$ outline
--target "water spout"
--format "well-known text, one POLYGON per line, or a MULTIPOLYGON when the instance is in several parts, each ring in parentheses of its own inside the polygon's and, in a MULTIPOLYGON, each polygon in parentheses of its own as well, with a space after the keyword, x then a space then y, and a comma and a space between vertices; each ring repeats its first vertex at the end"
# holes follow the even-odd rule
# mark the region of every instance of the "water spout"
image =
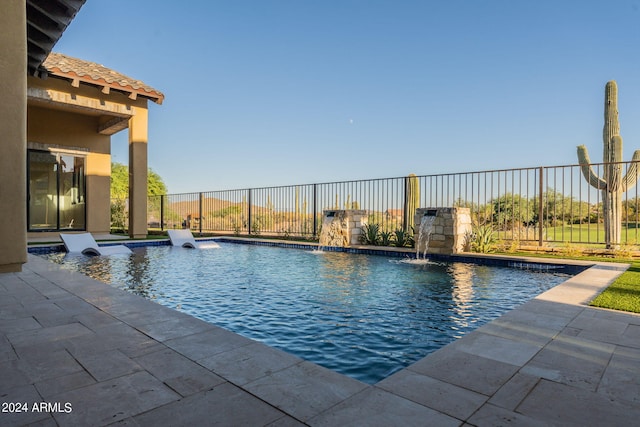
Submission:
POLYGON ((416 243, 416 258, 421 259, 420 252, 421 244, 424 243, 424 249, 422 253, 422 259, 426 259, 428 250, 429 242, 433 229, 433 225, 436 218, 435 214, 429 214, 432 212, 427 211, 423 217, 420 223, 419 231, 418 236, 418 240, 416 243))

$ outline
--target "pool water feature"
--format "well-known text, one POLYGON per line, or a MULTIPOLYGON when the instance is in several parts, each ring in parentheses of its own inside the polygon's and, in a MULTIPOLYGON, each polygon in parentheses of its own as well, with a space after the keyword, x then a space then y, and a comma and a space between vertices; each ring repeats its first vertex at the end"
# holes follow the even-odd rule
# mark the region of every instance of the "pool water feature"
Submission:
POLYGON ((322 229, 319 240, 318 251, 330 246, 343 247, 348 246, 347 219, 344 211, 326 211, 323 218, 322 229))
POLYGON ((131 256, 113 257, 71 256, 61 253, 45 255, 48 259, 125 290, 142 296, 357 379, 372 384, 418 360, 566 279, 569 275, 552 272, 532 272, 514 268, 492 267, 460 262, 449 263, 433 262, 418 265, 405 263, 399 258, 332 252, 319 255, 306 250, 226 243, 216 250, 190 250, 165 246, 134 248, 131 256))
POLYGON ((323 211, 323 219, 319 239, 318 250, 322 251, 331 247, 335 247, 342 248, 360 244, 360 239, 362 232, 362 228, 367 222, 367 212, 363 210, 357 210, 350 209, 346 210, 327 210, 323 211))
POLYGON ((430 238, 433 231, 433 225, 436 219, 436 215, 425 215, 422 219, 420 223, 418 237, 418 244, 416 244, 416 258, 426 260, 427 258, 427 250, 428 252, 430 238), (424 249, 421 258, 419 248, 423 246, 421 245, 424 244, 424 249))

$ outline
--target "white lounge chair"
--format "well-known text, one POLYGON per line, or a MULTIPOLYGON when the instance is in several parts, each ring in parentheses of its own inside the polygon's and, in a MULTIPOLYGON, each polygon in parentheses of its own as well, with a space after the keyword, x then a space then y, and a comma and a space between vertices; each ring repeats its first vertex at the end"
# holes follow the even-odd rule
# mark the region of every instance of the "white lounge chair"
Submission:
POLYGON ((168 231, 168 235, 172 246, 178 246, 186 248, 202 249, 209 248, 219 248, 218 244, 214 242, 197 242, 189 229, 173 229, 168 231))
POLYGON ((99 246, 93 237, 91 233, 59 233, 64 245, 68 253, 82 253, 86 255, 102 255, 125 254, 129 254, 133 252, 130 249, 124 245, 99 246))

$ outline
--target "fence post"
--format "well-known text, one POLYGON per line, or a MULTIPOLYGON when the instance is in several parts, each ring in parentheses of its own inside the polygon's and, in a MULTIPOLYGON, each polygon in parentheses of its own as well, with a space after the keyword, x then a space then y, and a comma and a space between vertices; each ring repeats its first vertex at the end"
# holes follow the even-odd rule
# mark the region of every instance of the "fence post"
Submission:
POLYGON ((248 213, 247 226, 248 234, 251 235, 252 223, 252 190, 248 188, 248 213))
POLYGON ((317 237, 317 184, 313 184, 313 197, 312 201, 313 223, 313 239, 315 240, 317 237))
POLYGON ((538 233, 539 231, 539 237, 538 246, 543 246, 543 217, 544 213, 543 204, 543 198, 544 184, 543 180, 544 172, 544 167, 540 166, 539 169, 539 206, 538 211, 539 225, 538 223, 539 228, 538 233))
POLYGON ((204 197, 202 192, 200 192, 199 195, 199 232, 200 236, 202 236, 203 226, 203 219, 204 221, 203 212, 203 197, 204 197))
POLYGON ((164 231, 164 202, 166 195, 161 195, 160 198, 160 225, 161 231, 164 231))

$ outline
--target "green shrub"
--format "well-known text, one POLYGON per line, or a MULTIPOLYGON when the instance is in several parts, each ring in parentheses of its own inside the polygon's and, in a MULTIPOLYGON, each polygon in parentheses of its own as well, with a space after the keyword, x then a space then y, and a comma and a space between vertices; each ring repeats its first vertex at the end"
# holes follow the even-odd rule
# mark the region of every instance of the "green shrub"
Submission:
POLYGON ((394 234, 392 232, 388 231, 383 231, 379 233, 380 238, 379 239, 379 244, 383 246, 391 246, 394 234))
POLYGON ((394 240, 393 242, 396 247, 409 247, 413 246, 413 229, 409 232, 402 229, 397 229, 393 232, 394 234, 394 240))
POLYGON ((495 244, 496 240, 495 231, 491 225, 487 224, 474 227, 472 233, 470 237, 471 248, 474 252, 485 253, 489 253, 495 251, 495 244))
POLYGON ((363 225, 362 230, 363 232, 361 236, 361 243, 365 245, 378 245, 380 241, 380 228, 379 224, 373 223, 363 225))
POLYGON ((121 199, 112 199, 110 208, 111 214, 111 227, 116 229, 125 230, 126 210, 125 200, 121 199))

